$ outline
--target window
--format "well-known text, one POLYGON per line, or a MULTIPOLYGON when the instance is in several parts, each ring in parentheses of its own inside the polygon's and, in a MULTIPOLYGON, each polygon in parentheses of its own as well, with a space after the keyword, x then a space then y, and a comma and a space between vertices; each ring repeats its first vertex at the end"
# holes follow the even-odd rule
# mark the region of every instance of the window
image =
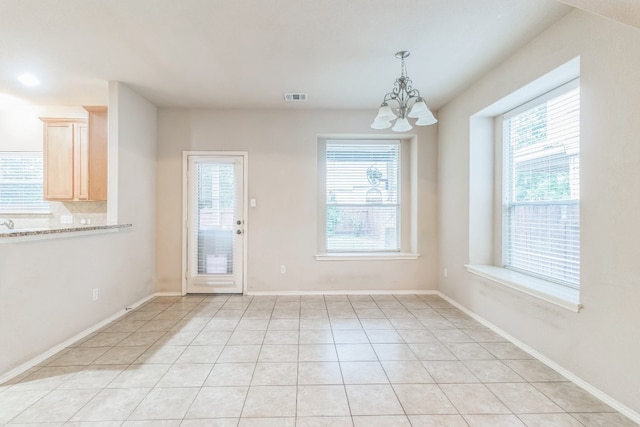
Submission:
POLYGON ((580 93, 577 79, 504 115, 503 126, 503 254, 503 267, 573 288, 578 290, 580 281, 579 158, 580 151, 579 116, 580 93))
POLYGON ((43 200, 43 161, 42 152, 0 152, 0 213, 49 213, 49 203, 43 200))
POLYGON ((322 232, 327 253, 380 252, 400 252, 401 246, 401 142, 397 140, 365 141, 343 140, 327 140, 324 152, 324 195, 326 209, 322 213, 325 218, 325 226, 322 232))

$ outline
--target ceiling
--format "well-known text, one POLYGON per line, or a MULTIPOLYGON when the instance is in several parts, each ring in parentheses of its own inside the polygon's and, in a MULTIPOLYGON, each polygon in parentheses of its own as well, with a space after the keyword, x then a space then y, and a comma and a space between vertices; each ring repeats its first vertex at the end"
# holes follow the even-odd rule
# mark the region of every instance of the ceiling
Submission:
POLYGON ((159 107, 291 108, 370 108, 375 110, 400 73, 400 61, 393 56, 396 51, 409 50, 412 54, 407 60, 408 74, 431 108, 438 109, 466 87, 574 8, 553 0, 170 0, 0 0, 0 104, 27 102, 45 105, 72 105, 105 104, 107 99, 107 80, 122 81, 159 107), (36 87, 24 87, 16 79, 23 72, 33 72, 42 82, 36 87), (309 101, 305 103, 283 103, 283 92, 309 93, 309 101))

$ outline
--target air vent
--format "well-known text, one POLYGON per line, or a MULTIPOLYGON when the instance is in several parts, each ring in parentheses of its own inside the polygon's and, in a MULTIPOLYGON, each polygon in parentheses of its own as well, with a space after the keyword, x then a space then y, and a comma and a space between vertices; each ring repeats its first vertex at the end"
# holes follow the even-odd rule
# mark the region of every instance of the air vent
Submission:
POLYGON ((285 93, 284 96, 285 101, 290 102, 307 101, 308 98, 308 94, 304 93, 285 93))

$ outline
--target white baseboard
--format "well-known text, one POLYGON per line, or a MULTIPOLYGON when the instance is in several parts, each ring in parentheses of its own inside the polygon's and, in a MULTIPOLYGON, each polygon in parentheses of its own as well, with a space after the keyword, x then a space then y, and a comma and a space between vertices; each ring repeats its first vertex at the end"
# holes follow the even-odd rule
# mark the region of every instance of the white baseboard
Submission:
POLYGON ((528 353, 543 363, 559 373, 583 389, 635 422, 640 424, 640 414, 598 389, 560 365, 521 341, 506 332, 461 304, 442 293, 438 290, 437 294, 448 302, 468 315, 480 323, 503 337, 524 351, 528 353))
POLYGON ((117 312, 108 318, 82 331, 74 336, 50 349, 0 376, 0 385, 11 380, 35 366, 39 364, 78 341, 83 339, 112 322, 123 316, 131 310, 136 308, 157 296, 155 293, 136 302, 117 312))
POLYGON ((430 294, 438 295, 438 291, 434 290, 327 290, 325 291, 248 291, 244 294, 251 296, 294 296, 298 295, 303 296, 332 295, 398 295, 419 294, 421 295, 430 294))

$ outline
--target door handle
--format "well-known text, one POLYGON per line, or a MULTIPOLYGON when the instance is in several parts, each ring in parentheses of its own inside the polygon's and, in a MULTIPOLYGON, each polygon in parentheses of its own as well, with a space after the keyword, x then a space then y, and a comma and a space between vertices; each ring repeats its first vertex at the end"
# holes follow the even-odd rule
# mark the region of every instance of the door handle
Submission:
POLYGON ((238 229, 236 232, 236 234, 240 235, 241 233, 242 235, 242 230, 238 229))

